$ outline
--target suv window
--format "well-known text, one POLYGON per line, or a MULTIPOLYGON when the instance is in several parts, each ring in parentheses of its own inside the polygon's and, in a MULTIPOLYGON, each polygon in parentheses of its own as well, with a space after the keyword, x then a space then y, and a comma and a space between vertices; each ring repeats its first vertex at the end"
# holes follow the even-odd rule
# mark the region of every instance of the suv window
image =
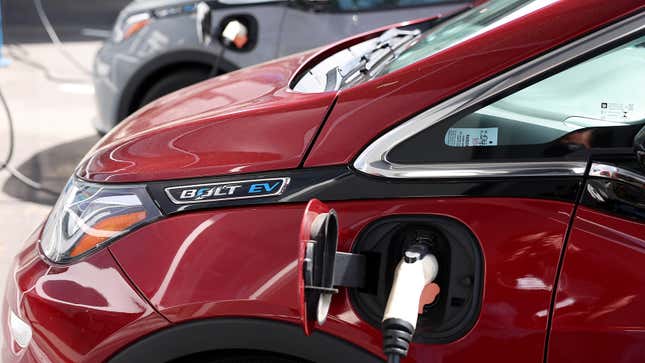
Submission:
POLYGON ((445 3, 447 0, 333 0, 332 2, 339 11, 369 11, 378 10, 395 9, 405 7, 421 6, 445 3))
POLYGON ((593 129, 608 129, 612 132, 629 134, 637 126, 645 122, 645 36, 542 80, 469 114, 450 118, 421 132, 394 148, 388 155, 389 161, 406 163, 426 161, 465 161, 480 158, 496 159, 558 156, 577 147, 583 149, 595 146, 598 136, 593 133, 593 129))

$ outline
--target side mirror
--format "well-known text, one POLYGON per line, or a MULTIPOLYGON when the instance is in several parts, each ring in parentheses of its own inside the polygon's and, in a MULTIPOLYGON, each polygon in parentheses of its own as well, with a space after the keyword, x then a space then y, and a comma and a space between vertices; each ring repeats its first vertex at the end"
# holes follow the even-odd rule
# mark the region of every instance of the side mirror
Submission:
POLYGON ((211 45, 212 40, 212 24, 211 9, 209 5, 204 2, 199 2, 196 7, 196 17, 197 35, 200 42, 205 46, 211 45))
POLYGON ((644 171, 645 169, 645 125, 637 134, 634 139, 634 149, 639 164, 644 171))
POLYGON ((227 22, 222 31, 221 36, 225 46, 229 47, 233 46, 238 49, 243 49, 247 45, 249 41, 248 32, 248 27, 238 20, 234 19, 227 22))

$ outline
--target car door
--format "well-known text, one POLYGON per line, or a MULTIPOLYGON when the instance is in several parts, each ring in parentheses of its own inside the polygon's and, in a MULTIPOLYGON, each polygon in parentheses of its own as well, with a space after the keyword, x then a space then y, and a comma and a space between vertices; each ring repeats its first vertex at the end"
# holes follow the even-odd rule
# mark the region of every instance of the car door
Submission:
MULTIPOLYGON (((513 69, 418 114, 370 143, 353 162, 353 171, 314 188, 317 196, 335 210, 339 221, 339 250, 364 255, 372 259, 367 286, 349 291, 347 302, 333 310, 338 320, 367 322, 363 329, 377 336, 393 273, 404 246, 420 238, 434 241, 440 267, 437 282, 441 290, 436 301, 422 307, 410 361, 460 362, 487 358, 507 362, 543 362, 553 345, 573 345, 575 334, 564 324, 562 330, 569 339, 557 344, 558 311, 573 304, 563 296, 554 298, 568 234, 572 233, 570 245, 593 243, 586 257, 599 255, 601 242, 591 242, 578 229, 605 223, 604 244, 617 243, 623 247, 612 257, 590 259, 585 275, 579 277, 581 295, 595 292, 584 288, 601 285, 602 277, 624 289, 592 302, 625 306, 642 300, 642 280, 634 266, 642 252, 643 227, 638 222, 600 216, 590 217, 591 209, 579 200, 594 177, 587 172, 599 157, 630 155, 634 136, 645 125, 645 82, 643 22, 631 19, 611 26, 513 69), (607 278, 595 261, 610 261, 617 276, 607 278), (630 266, 618 266, 620 256, 629 258, 630 266), (581 227, 581 217, 590 222, 581 227)), ((642 318, 635 315, 642 305, 619 312, 620 325, 613 325, 617 347, 628 347, 632 358, 642 352, 642 318)), ((597 339, 609 338, 608 333, 591 330, 588 335, 597 339)), ((332 327, 324 328, 342 336, 350 333, 332 327)), ((575 311, 568 318, 573 325, 581 315, 575 311)), ((567 276, 569 249, 561 276, 567 276)), ((580 331, 593 326, 581 324, 580 331)), ((588 349, 579 345, 570 349, 588 349)))
MULTIPOLYGON (((607 137, 602 146, 591 155, 591 163, 567 243, 554 299, 549 347, 549 362, 586 362, 591 361, 642 362, 645 356, 645 274, 641 271, 645 261, 645 167, 637 162, 636 155, 630 144, 629 134, 625 139, 607 137)), ((598 77, 596 85, 605 92, 599 111, 609 123, 629 119, 645 120, 645 93, 641 87, 626 88, 625 78, 641 83, 645 78, 645 37, 641 37, 613 51, 609 57, 613 58, 610 78, 598 77)))
POLYGON ((282 21, 281 38, 278 54, 282 56, 318 47, 359 33, 368 31, 378 27, 409 20, 454 12, 468 4, 468 1, 424 0, 334 0, 328 1, 306 0, 294 0, 289 2, 282 21))
POLYGON ((585 187, 581 205, 577 209, 557 287, 549 345, 549 363, 568 362, 642 362, 645 355, 645 276, 642 270, 645 260, 645 171, 635 167, 629 157, 621 158, 613 157, 594 160, 585 187))

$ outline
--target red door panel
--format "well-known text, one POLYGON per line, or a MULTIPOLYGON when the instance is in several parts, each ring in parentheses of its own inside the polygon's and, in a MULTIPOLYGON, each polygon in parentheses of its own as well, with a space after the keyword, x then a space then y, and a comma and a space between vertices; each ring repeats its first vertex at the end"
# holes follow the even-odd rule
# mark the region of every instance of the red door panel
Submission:
POLYGON ((645 361, 645 224, 629 221, 581 207, 577 211, 564 260, 557 293, 549 344, 549 363, 597 362, 638 363, 645 361))
MULTIPOLYGON (((191 213, 167 218, 131 233, 109 247, 123 268, 160 312, 174 323, 201 318, 253 316, 289 321, 300 325, 297 268, 300 224, 305 204, 292 204, 223 209, 191 213)), ((494 359, 499 362, 542 362, 549 306, 558 260, 573 206, 569 203, 517 198, 412 198, 391 200, 338 202, 325 203, 338 212, 340 228, 339 251, 349 252, 361 231, 371 223, 382 218, 399 215, 434 215, 450 217, 465 224, 480 242, 484 260, 484 288, 480 314, 472 330, 459 340, 446 344, 412 345, 407 362, 462 362, 494 359)), ((360 318, 351 303, 346 290, 342 289, 333 298, 329 316, 321 330, 346 340, 376 354, 381 354, 381 331, 360 318)))

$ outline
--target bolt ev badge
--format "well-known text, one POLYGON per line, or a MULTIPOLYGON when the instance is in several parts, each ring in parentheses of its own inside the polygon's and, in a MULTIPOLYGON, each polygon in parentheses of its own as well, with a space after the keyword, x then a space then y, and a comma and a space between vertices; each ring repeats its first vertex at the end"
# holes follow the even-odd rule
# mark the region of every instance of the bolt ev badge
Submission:
POLYGON ((291 178, 278 178, 236 181, 171 187, 164 189, 171 201, 176 204, 187 204, 233 200, 266 197, 279 195, 283 193, 291 178))

